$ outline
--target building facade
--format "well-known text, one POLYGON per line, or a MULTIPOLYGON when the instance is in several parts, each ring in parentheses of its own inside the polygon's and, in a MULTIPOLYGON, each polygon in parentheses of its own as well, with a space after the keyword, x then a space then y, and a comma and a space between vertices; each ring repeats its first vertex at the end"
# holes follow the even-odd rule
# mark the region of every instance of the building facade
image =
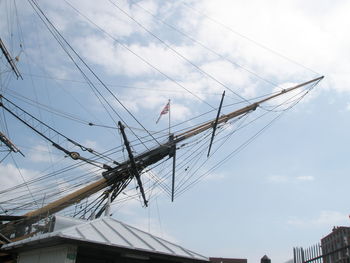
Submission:
POLYGON ((331 233, 321 239, 321 245, 322 251, 323 263, 350 263, 350 253, 349 249, 350 235, 350 227, 339 226, 341 227, 334 227, 331 233))

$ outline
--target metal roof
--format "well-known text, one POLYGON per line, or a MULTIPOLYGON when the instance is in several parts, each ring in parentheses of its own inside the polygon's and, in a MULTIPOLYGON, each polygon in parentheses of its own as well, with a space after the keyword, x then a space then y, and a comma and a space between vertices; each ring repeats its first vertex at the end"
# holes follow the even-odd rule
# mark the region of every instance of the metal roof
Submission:
MULTIPOLYGON (((105 245, 154 253, 167 255, 177 257, 187 258, 204 261, 208 261, 210 260, 206 257, 175 244, 128 225, 110 217, 104 217, 90 221, 72 221, 73 226, 63 228, 55 226, 54 231, 55 232, 47 233, 11 243, 1 246, 5 250, 21 247, 39 242, 41 240, 56 237, 105 245)), ((56 224, 59 225, 58 221, 61 221, 56 218, 56 224)))

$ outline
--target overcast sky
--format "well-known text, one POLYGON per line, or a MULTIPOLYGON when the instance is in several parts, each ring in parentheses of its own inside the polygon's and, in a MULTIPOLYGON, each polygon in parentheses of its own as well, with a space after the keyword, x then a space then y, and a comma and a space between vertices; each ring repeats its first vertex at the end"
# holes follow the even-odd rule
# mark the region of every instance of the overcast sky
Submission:
MULTIPOLYGON (((178 123, 217 107, 224 89, 227 95, 224 106, 243 100, 240 96, 248 99, 289 87, 323 75, 325 79, 298 104, 288 111, 251 144, 171 203, 168 196, 161 194, 151 202, 149 208, 143 208, 138 200, 132 200, 122 206, 112 206, 113 217, 168 239, 206 256, 248 258, 248 262, 258 262, 265 253, 275 262, 284 262, 292 258, 292 246, 309 246, 317 242, 336 225, 348 225, 349 146, 350 84, 349 75, 350 47, 350 2, 343 0, 302 1, 298 0, 237 0, 159 1, 155 0, 127 1, 106 0, 100 1, 86 0, 52 1, 38 1, 48 17, 74 48, 135 116, 151 131, 167 127, 167 117, 163 117, 159 125, 154 123, 167 101, 171 98, 171 118, 173 123, 178 123)), ((96 119, 105 124, 114 125, 93 93, 82 82, 82 77, 39 19, 27 2, 17 3, 19 23, 15 19, 13 1, 5 0, 0 2, 0 26, 0 37, 6 41, 11 54, 19 56, 18 66, 25 80, 6 79, 2 63, 1 74, 2 92, 10 97, 14 92, 88 120, 96 119)), ((36 177, 46 168, 64 156, 58 152, 47 155, 48 145, 37 137, 25 137, 28 133, 13 119, 7 118, 11 138, 24 150, 26 158, 13 154, 24 178, 36 177)), ((82 128, 38 111, 39 116, 86 145, 102 151, 121 143, 117 134, 103 130, 86 131, 82 128)), ((1 165, 3 185, 10 186, 23 180, 9 157, 1 165)), ((213 162, 203 169, 203 173, 245 141, 247 134, 243 133, 228 142, 213 162)), ((133 127, 139 126, 115 101, 113 105, 133 127)), ((258 123, 256 129, 249 130, 251 136, 275 117, 277 113, 271 118, 258 123)), ((213 112, 208 118, 216 117, 213 112)))

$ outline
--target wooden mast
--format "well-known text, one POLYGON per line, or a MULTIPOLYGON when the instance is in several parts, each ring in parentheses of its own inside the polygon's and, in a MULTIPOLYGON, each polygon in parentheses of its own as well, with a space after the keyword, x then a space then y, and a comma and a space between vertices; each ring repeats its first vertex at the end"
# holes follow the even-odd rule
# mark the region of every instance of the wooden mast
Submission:
MULTIPOLYGON (((89 196, 110 185, 113 180, 110 180, 106 178, 103 178, 82 188, 68 195, 45 206, 39 209, 24 214, 24 216, 29 217, 33 217, 46 215, 50 215, 59 211, 67 207, 72 204, 81 200, 88 196, 89 196)), ((309 84, 322 80, 325 77, 323 76, 317 78, 284 90, 276 94, 249 105, 245 107, 222 116, 218 118, 218 124, 222 123, 251 111, 255 110, 260 104, 277 97, 281 95, 302 87, 309 84)), ((201 125, 180 134, 176 135, 174 141, 165 144, 166 148, 169 148, 173 145, 169 145, 169 143, 175 144, 196 135, 209 129, 213 126, 214 122, 211 120, 201 125)), ((112 176, 120 176, 123 169, 119 173, 117 172, 112 176)), ((165 157, 164 156, 160 156, 161 159, 152 161, 155 163, 165 157)), ((125 163, 120 165, 124 165, 127 170, 129 165, 125 163)), ((141 159, 136 157, 135 159, 141 159)))
POLYGON ((86 197, 91 195, 108 186, 107 179, 103 178, 97 181, 86 186, 74 192, 43 207, 33 211, 24 214, 25 217, 40 217, 46 215, 50 215, 59 211, 69 206, 70 205, 80 201, 86 197))
MULTIPOLYGON (((220 124, 227 121, 231 119, 239 116, 250 111, 252 111, 256 109, 259 105, 267 101, 277 97, 281 95, 302 87, 309 84, 322 80, 325 76, 322 76, 315 79, 302 83, 290 88, 282 90, 282 91, 276 94, 256 102, 245 107, 230 113, 222 116, 218 118, 218 120, 217 124, 220 124)), ((189 130, 175 136, 176 141, 180 141, 188 138, 198 134, 210 128, 212 128, 213 122, 212 120, 201 125, 189 130)))

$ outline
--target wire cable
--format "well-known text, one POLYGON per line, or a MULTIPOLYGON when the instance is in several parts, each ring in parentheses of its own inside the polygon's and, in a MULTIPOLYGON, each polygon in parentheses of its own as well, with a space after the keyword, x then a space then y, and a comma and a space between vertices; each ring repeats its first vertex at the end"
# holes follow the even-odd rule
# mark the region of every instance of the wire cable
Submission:
POLYGON ((149 66, 168 79, 189 93, 195 97, 202 102, 206 104, 210 107, 214 109, 216 109, 215 108, 188 89, 173 78, 168 75, 160 70, 142 57, 132 50, 126 45, 124 44, 116 38, 102 28, 85 15, 83 14, 71 4, 68 1, 64 0, 68 5, 80 15, 83 17, 97 28, 106 35, 112 39, 116 42, 121 46, 130 52, 141 60, 149 66))
MULTIPOLYGON (((118 102, 135 121, 160 145, 158 141, 154 138, 152 134, 148 132, 148 131, 137 119, 130 111, 116 96, 105 84, 101 79, 81 57, 73 48, 47 17, 43 12, 35 0, 28 0, 35 10, 37 12, 33 5, 34 4, 35 6, 52 28, 54 31, 63 41, 72 51, 90 72, 102 85, 114 99, 118 102)), ((126 123, 123 119, 110 104, 106 101, 106 102, 110 107, 115 114, 125 123, 126 123)), ((39 14, 40 18, 42 17, 39 14)), ((45 25, 47 25, 46 22, 45 25)), ((134 135, 137 137, 135 134, 134 135)))
POLYGON ((246 98, 245 98, 234 91, 222 82, 204 70, 200 68, 200 67, 190 60, 164 41, 148 29, 122 9, 112 1, 108 0, 108 1, 124 14, 128 17, 148 33, 155 38, 160 42, 166 47, 171 50, 178 56, 184 60, 195 68, 204 75, 211 79, 215 82, 217 83, 228 90, 229 90, 238 97, 243 100, 247 102, 246 98))

